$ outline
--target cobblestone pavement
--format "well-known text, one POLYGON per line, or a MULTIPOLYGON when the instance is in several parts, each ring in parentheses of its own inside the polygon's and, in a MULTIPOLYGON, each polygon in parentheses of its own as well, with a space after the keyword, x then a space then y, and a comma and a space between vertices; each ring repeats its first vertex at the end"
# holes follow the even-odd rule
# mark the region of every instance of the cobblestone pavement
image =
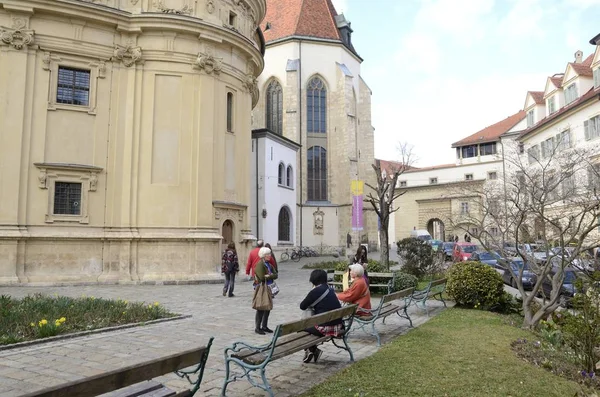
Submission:
MULTIPOLYGON (((34 293, 56 294, 76 297, 82 295, 136 301, 159 302, 173 312, 192 315, 186 319, 114 331, 0 351, 0 397, 18 396, 33 391, 90 376, 206 344, 210 335, 215 337, 200 391, 197 395, 218 396, 224 379, 223 349, 236 341, 242 340, 251 343, 267 343, 269 337, 254 334, 254 312, 251 308, 252 283, 236 280, 235 298, 222 297, 222 285, 207 284, 199 285, 166 286, 112 285, 61 287, 0 287, 0 294, 22 297, 34 293)), ((300 394, 350 364, 348 354, 327 342, 322 348, 324 353, 318 363, 302 364, 302 351, 267 366, 267 377, 276 396, 291 396, 300 394)), ((308 281, 310 270, 300 268, 303 264, 316 258, 307 258, 298 263, 288 262, 280 264, 279 284, 282 291, 275 299, 269 321, 271 329, 283 322, 300 319, 299 303, 311 287, 308 281)), ((352 334, 349 342, 357 361, 378 351, 375 338, 362 332, 352 334)), ((408 321, 395 317, 377 325, 383 344, 408 331, 408 321)), ((228 385, 228 396, 265 396, 264 392, 243 380, 228 385)), ((181 391, 187 387, 186 383, 172 374, 157 379, 173 388, 181 391)), ((425 314, 411 305, 409 312, 416 327, 429 319, 425 314)), ((430 317, 444 309, 439 301, 431 301, 430 317)), ((375 306, 379 298, 373 298, 375 306)))

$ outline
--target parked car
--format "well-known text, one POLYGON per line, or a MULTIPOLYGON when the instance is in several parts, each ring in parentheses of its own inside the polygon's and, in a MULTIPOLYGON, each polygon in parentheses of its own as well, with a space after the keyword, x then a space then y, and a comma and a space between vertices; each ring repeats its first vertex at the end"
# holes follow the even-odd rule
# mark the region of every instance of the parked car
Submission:
MULTIPOLYGON (((560 291, 559 304, 564 307, 571 307, 571 299, 575 296, 576 290, 575 283, 577 279, 578 275, 577 269, 571 268, 564 268, 564 277, 562 285, 560 291)), ((553 270, 550 274, 550 279, 546 278, 543 281, 541 295, 549 298, 551 294, 552 288, 552 279, 556 273, 556 270, 553 270)))
POLYGON ((454 247, 456 243, 454 242, 444 242, 442 248, 445 254, 446 258, 446 260, 452 260, 453 253, 454 247))
POLYGON ((513 257, 507 265, 505 263, 504 272, 502 276, 504 283, 508 284, 514 288, 517 288, 517 283, 511 272, 509 271, 508 266, 509 266, 517 277, 521 268, 523 270, 521 278, 524 290, 531 290, 537 281, 537 276, 531 269, 527 263, 520 257, 513 257))
POLYGON ((421 240, 428 241, 432 239, 431 235, 430 234, 427 230, 412 230, 410 234, 410 237, 416 238, 421 240))
POLYGON ((500 258, 500 255, 495 252, 481 251, 477 251, 473 253, 472 252, 471 259, 473 261, 478 261, 490 266, 494 268, 498 267, 497 266, 498 259, 500 258))
POLYGON ((433 251, 436 252, 440 251, 443 244, 444 243, 440 240, 434 239, 428 241, 431 246, 433 251))
POLYGON ((471 256, 473 252, 477 251, 478 247, 474 244, 465 242, 459 242, 455 244, 452 257, 453 261, 456 262, 466 261, 470 260, 471 256))

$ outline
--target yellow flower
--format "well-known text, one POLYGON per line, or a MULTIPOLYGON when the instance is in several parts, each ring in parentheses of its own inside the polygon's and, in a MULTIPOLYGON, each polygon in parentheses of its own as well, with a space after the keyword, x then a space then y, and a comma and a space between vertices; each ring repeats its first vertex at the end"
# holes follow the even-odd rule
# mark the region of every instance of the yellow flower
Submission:
POLYGON ((42 319, 39 323, 40 327, 47 324, 49 322, 45 319, 42 319))
POLYGON ((159 306, 159 302, 154 302, 154 306, 159 306))
POLYGON ((66 319, 65 317, 62 317, 56 321, 60 321, 58 322, 63 323, 67 320, 66 319))
POLYGON ((61 322, 58 320, 55 321, 55 326, 58 327, 61 325, 61 322))
POLYGON ((95 300, 95 298, 96 297, 92 296, 91 295, 90 300, 95 300))
POLYGON ((122 314, 125 315, 126 313, 126 311, 123 311, 122 314))
POLYGON ((124 303, 127 304, 128 304, 128 300, 125 300, 124 303))
POLYGON ((35 323, 31 322, 30 325, 30 326, 35 327, 35 323))
POLYGON ((149 303, 148 308, 152 308, 152 305, 150 304, 149 303))

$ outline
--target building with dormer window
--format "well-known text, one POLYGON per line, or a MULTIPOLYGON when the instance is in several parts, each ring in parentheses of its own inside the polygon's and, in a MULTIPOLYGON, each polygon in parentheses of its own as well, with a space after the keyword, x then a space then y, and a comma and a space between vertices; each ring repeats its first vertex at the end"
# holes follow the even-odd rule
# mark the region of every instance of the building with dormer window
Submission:
POLYGON ((267 164, 256 173, 268 175, 253 184, 253 199, 251 221, 253 232, 258 238, 264 238, 273 246, 285 247, 289 245, 346 247, 347 233, 351 234, 354 243, 363 242, 376 246, 378 239, 376 214, 372 211, 360 211, 360 225, 353 224, 351 181, 374 181, 374 130, 371 124, 371 91, 361 76, 361 64, 363 60, 353 46, 351 25, 342 14, 338 14, 330 0, 267 0, 267 13, 261 26, 266 41, 265 68, 258 80, 260 95, 257 107, 252 112, 252 127, 257 131, 265 128, 271 132, 299 145, 297 158, 293 165, 295 199, 286 201, 266 200, 261 198, 277 168, 269 163, 278 161, 279 153, 267 157, 267 164), (294 229, 291 240, 281 240, 275 232, 278 227, 278 215, 283 207, 290 210, 291 223, 294 229), (268 170, 274 170, 272 176, 268 170))

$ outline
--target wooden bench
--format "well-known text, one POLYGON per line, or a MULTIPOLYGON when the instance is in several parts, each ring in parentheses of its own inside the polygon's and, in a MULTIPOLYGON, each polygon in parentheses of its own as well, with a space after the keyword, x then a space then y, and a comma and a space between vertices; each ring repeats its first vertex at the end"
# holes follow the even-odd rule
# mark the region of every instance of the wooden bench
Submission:
POLYGON ((264 390, 272 397, 274 396, 271 387, 266 378, 265 371, 267 365, 273 361, 290 355, 301 350, 330 341, 337 347, 347 351, 350 356, 350 361, 354 361, 353 353, 347 341, 347 336, 352 324, 357 305, 350 305, 343 308, 327 312, 322 314, 299 320, 278 325, 274 331, 271 341, 267 345, 255 346, 242 342, 237 342, 225 349, 225 365, 226 373, 221 395, 225 397, 228 384, 242 378, 246 377, 251 384, 264 390), (325 323, 341 318, 344 322, 345 330, 339 337, 325 336, 320 337, 303 331, 316 325, 325 323), (242 368, 244 374, 232 375, 229 368, 232 363, 236 364, 242 368), (262 384, 256 382, 251 376, 252 371, 258 371, 262 379, 262 384), (343 346, 337 344, 336 340, 343 342, 343 346))
MULTIPOLYGON (((389 279, 384 283, 381 282, 377 283, 370 283, 368 288, 380 287, 387 288, 388 294, 393 292, 396 274, 393 272, 387 272, 373 273, 367 272, 369 280, 377 278, 389 279)), ((341 279, 346 272, 347 271, 333 271, 333 280, 328 282, 330 286, 342 288, 342 281, 335 281, 336 275, 341 279)))
POLYGON ((110 397, 136 397, 140 396, 163 397, 172 396, 183 397, 193 396, 200 387, 206 363, 213 340, 212 336, 207 345, 164 357, 143 362, 105 373, 30 393, 22 397, 90 397, 108 393, 110 397), (179 377, 187 379, 192 388, 178 393, 151 379, 174 371, 179 377))
POLYGON ((412 297, 412 301, 417 307, 421 306, 421 307, 427 314, 429 316, 428 308, 426 304, 427 299, 431 298, 435 298, 441 301, 444 305, 444 307, 447 307, 445 302, 443 298, 443 294, 445 291, 447 278, 435 280, 430 281, 425 289, 421 290, 415 290, 412 297))
POLYGON ((368 334, 376 337, 378 346, 381 345, 380 337, 375 327, 375 323, 378 319, 382 319, 384 324, 386 318, 394 313, 401 317, 407 319, 409 323, 412 328, 412 321, 407 312, 407 309, 411 303, 414 288, 404 289, 404 290, 386 295, 382 297, 377 308, 368 310, 361 308, 360 312, 369 312, 371 315, 355 315, 355 319, 357 326, 351 331, 353 332, 357 329, 362 329, 368 334), (369 332, 366 328, 370 326, 371 331, 369 332))

